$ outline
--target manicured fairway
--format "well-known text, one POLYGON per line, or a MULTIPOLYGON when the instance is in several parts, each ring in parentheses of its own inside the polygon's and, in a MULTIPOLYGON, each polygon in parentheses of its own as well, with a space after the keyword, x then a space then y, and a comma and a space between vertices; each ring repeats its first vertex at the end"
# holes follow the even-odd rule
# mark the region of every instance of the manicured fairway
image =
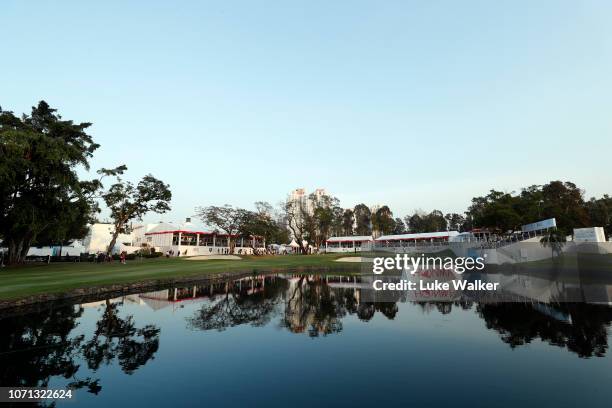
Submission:
POLYGON ((259 257, 247 256, 240 260, 209 260, 197 261, 184 258, 133 260, 124 265, 116 261, 109 264, 81 263, 57 263, 46 265, 30 265, 0 269, 0 299, 11 299, 34 295, 59 293, 80 288, 154 280, 169 280, 182 277, 205 277, 214 274, 232 272, 263 272, 279 270, 292 270, 302 268, 311 268, 332 269, 346 271, 351 269, 359 271, 359 264, 333 262, 337 259, 347 255, 335 254, 302 256, 296 255, 266 256, 259 257))

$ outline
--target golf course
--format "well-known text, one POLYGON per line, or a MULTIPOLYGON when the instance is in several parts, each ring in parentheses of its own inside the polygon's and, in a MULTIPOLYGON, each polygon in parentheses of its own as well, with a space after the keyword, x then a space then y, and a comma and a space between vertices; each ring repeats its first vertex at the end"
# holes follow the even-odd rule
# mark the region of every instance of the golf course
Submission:
POLYGON ((5 301, 27 297, 66 293, 80 289, 109 287, 119 285, 127 285, 142 282, 161 283, 181 279, 203 279, 234 274, 276 272, 288 271, 293 272, 306 271, 310 273, 321 271, 334 271, 348 273, 359 271, 359 263, 336 262, 341 258, 345 258, 346 254, 327 254, 323 255, 311 255, 243 256, 238 259, 218 259, 194 260, 187 257, 179 258, 136 259, 123 264, 117 261, 106 263, 80 262, 65 262, 46 264, 28 264, 20 266, 0 268, 0 300, 5 301))

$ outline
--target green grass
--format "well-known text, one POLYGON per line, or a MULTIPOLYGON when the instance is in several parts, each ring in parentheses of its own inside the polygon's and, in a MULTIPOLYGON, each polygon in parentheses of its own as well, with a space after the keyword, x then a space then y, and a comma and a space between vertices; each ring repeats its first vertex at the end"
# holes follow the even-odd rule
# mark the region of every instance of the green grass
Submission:
POLYGON ((27 296, 64 293, 75 289, 141 282, 170 280, 178 278, 205 278, 210 275, 222 273, 265 272, 311 268, 359 271, 359 264, 333 262, 338 258, 352 254, 301 255, 266 256, 260 257, 246 256, 241 260, 207 260, 199 261, 182 258, 160 258, 128 261, 126 265, 115 262, 108 264, 82 263, 61 263, 29 265, 4 268, 0 269, 0 300, 18 299, 27 296))

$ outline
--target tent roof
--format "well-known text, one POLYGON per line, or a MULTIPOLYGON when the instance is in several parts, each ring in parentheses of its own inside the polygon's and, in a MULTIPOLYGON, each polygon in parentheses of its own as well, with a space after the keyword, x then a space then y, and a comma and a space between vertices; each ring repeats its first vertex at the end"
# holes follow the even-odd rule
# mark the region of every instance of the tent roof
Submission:
POLYGON ((360 242, 367 241, 371 241, 373 240, 372 236, 339 236, 337 237, 331 237, 326 241, 329 242, 345 242, 362 241, 360 242))
POLYGON ((161 222, 156 226, 146 233, 145 235, 154 234, 173 233, 177 232, 188 233, 211 234, 214 232, 204 230, 204 226, 196 224, 190 222, 178 223, 171 223, 161 222))
POLYGON ((389 235, 385 235, 380 237, 375 240, 377 241, 400 240, 430 239, 431 238, 440 238, 453 237, 459 235, 459 231, 445 231, 441 232, 436 232, 414 233, 405 234, 389 235))

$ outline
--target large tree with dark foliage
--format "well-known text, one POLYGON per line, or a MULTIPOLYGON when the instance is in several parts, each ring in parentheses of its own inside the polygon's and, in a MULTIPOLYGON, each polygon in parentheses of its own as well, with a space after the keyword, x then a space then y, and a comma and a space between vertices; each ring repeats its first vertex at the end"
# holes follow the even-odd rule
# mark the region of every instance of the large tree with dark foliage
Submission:
POLYGON ((609 195, 605 194, 602 198, 598 199, 592 198, 586 203, 586 209, 592 225, 604 227, 605 231, 608 236, 612 236, 612 199, 609 195))
POLYGON ((78 167, 89 169, 89 160, 98 146, 86 132, 91 123, 74 123, 70 120, 64 120, 46 102, 42 101, 33 108, 30 115, 16 116, 11 112, 0 110, 0 237, 8 251, 8 264, 17 264, 24 260, 30 246, 37 243, 60 243, 68 239, 84 237, 86 231, 85 226, 91 219, 97 207, 93 195, 99 186, 96 181, 80 181, 77 172, 78 167))
POLYGON ((508 193, 492 190, 486 196, 473 198, 472 203, 466 214, 473 227, 482 227, 503 232, 520 230, 521 225, 534 222, 542 219, 555 218, 557 223, 557 227, 563 234, 570 234, 573 229, 588 226, 594 223, 606 225, 606 210, 607 206, 605 199, 593 200, 585 203, 583 191, 572 182, 552 181, 542 186, 533 185, 522 189, 521 194, 508 193))

